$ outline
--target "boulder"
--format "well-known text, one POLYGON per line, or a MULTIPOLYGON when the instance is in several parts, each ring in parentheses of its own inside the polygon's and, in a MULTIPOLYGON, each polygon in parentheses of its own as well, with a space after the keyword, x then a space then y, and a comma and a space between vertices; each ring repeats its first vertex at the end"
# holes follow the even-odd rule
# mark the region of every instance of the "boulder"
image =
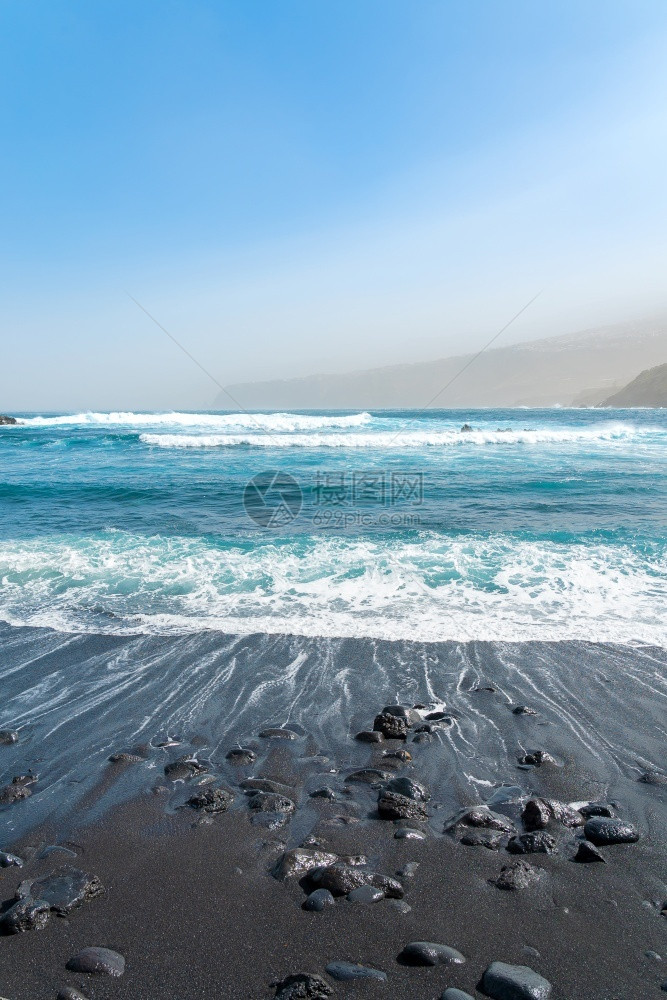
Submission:
POLYGON ((601 816, 594 816, 587 820, 584 827, 584 837, 597 846, 625 843, 634 843, 640 838, 636 829, 632 824, 617 818, 609 818, 601 816))
POLYGON ((493 1000, 549 1000, 552 990, 552 986, 548 981, 528 967, 512 965, 501 962, 492 962, 482 976, 482 991, 493 1000))

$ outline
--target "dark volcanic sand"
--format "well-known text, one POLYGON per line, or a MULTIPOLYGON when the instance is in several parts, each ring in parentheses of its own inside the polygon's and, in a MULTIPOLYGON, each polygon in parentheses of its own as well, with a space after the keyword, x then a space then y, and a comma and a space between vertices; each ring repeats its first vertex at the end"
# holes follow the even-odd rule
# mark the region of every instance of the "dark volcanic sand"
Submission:
MULTIPOLYGON (((449 984, 481 997, 475 986, 492 960, 528 965, 552 982, 555 1000, 638 1000, 661 995, 660 984, 667 979, 667 919, 659 911, 667 896, 664 877, 667 787, 639 782, 636 754, 628 752, 627 767, 609 765, 622 757, 621 721, 609 709, 621 697, 616 689, 597 708, 600 730, 614 734, 615 748, 587 730, 585 752, 564 721, 571 709, 545 724, 554 702, 554 691, 522 699, 539 710, 536 717, 514 715, 510 707, 520 700, 469 688, 463 698, 458 669, 439 683, 438 696, 457 704, 459 732, 480 711, 487 726, 501 731, 507 757, 491 765, 481 744, 462 761, 446 733, 436 734, 430 743, 359 744, 350 737, 358 728, 372 728, 374 712, 395 699, 367 690, 367 711, 355 707, 353 722, 341 717, 347 740, 328 743, 307 734, 294 741, 245 739, 259 754, 254 766, 232 769, 223 759, 234 740, 222 741, 218 751, 202 750, 219 782, 237 793, 232 809, 202 824, 199 812, 178 806, 197 789, 197 779, 171 784, 164 779, 164 764, 193 749, 186 739, 188 718, 182 720, 183 745, 165 750, 150 748, 145 762, 97 767, 98 785, 78 802, 79 820, 71 813, 29 829, 31 798, 2 810, 0 847, 28 858, 25 868, 0 868, 0 896, 8 905, 18 884, 69 863, 99 877, 107 891, 61 919, 53 914, 45 930, 0 937, 0 995, 11 1000, 48 1000, 69 983, 92 999, 272 998, 271 982, 297 972, 320 973, 334 960, 358 962, 386 971, 388 982, 332 983, 335 997, 384 996, 393 1000, 435 1000, 449 984), (616 814, 638 826, 639 843, 602 847, 607 864, 577 864, 572 861, 582 831, 550 826, 560 853, 524 856, 543 875, 537 884, 517 892, 502 891, 489 882, 515 855, 462 845, 441 830, 456 808, 486 800, 502 783, 562 801, 614 800, 616 814), (296 879, 279 882, 269 872, 285 847, 293 847, 314 832, 334 854, 366 854, 374 870, 392 876, 409 860, 420 863, 413 877, 400 877, 411 912, 402 914, 390 899, 363 906, 342 898, 319 914, 302 910, 306 895, 296 879), (348 771, 361 766, 388 767, 382 752, 408 746, 415 758, 395 771, 425 782, 433 793, 426 841, 394 839, 395 824, 376 818, 377 791, 359 783, 343 788, 348 771), (253 825, 239 781, 251 775, 270 777, 296 788, 297 811, 290 823, 275 832, 253 825), (85 946, 103 946, 119 951, 128 963, 121 979, 66 972, 68 958, 85 946), (413 968, 395 961, 405 944, 414 940, 436 941, 462 951, 468 962, 459 967, 413 968), (524 771, 516 767, 516 752, 527 747, 555 751, 558 763, 524 771), (337 801, 309 798, 307 792, 327 784, 336 789, 337 801), (39 860, 42 844, 67 844, 77 858, 56 851, 39 860), (485 774, 476 786, 465 782, 471 773, 485 774), (334 819, 342 814, 358 821, 345 825, 334 819), (10 836, 10 826, 28 828, 19 836, 10 836)), ((636 665, 631 681, 625 676, 626 723, 639 730, 633 714, 647 690, 636 665)), ((653 764, 661 726, 648 712, 646 740, 653 764)), ((206 715, 213 716, 222 690, 208 688, 200 702, 206 715)), ((116 724, 121 731, 128 704, 119 697, 116 724)), ((4 747, 0 754, 10 754, 17 774, 21 749, 4 747)), ((56 783, 61 798, 66 797, 67 777, 56 783)), ((255 734, 270 721, 260 716, 255 734)), ((659 655, 651 651, 652 673, 659 655)))

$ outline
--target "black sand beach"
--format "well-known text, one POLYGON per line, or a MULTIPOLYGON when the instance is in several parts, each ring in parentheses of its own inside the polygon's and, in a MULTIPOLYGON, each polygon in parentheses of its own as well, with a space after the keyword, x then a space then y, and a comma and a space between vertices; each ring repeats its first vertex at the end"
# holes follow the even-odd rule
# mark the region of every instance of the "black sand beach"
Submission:
MULTIPOLYGON (((38 630, 6 629, 4 633, 2 727, 17 731, 18 741, 0 747, 3 786, 37 773, 30 797, 2 806, 2 850, 14 852, 25 864, 0 869, 5 932, 16 895, 46 891, 42 879, 69 867, 97 877, 105 889, 61 917, 52 909, 43 928, 0 936, 0 994, 10 1000, 47 1000, 69 985, 90 998, 271 998, 287 976, 304 972, 321 977, 336 997, 439 998, 448 986, 482 997, 482 976, 492 961, 528 967, 552 984, 551 997, 630 1000, 659 995, 665 971, 665 839, 667 788, 664 779, 665 652, 656 648, 604 647, 581 643, 496 645, 339 642, 282 637, 74 638, 38 630), (604 863, 573 861, 607 813, 632 827, 631 842, 599 846, 604 863), (126 959, 122 977, 67 971, 69 960, 84 947, 109 947, 126 959), (418 967, 398 958, 407 944, 422 940, 462 952, 466 963, 418 967), (334 962, 358 963, 386 973, 386 979, 338 980, 325 970, 334 962), (337 893, 347 880, 375 885, 375 902, 352 901, 337 893), (315 913, 302 906, 320 879, 336 898, 315 913), (295 858, 312 871, 283 876, 300 844, 306 853, 295 858), (94 688, 86 671, 104 665, 110 681, 94 688), (373 744, 354 737, 374 727, 392 737, 373 744), (249 763, 226 756, 240 746, 253 752, 249 763), (350 775, 369 767, 384 772, 359 781, 350 775), (519 843, 555 853, 513 853, 519 843), (290 731, 295 738, 259 734, 269 727, 290 731), (128 710, 138 702, 131 683, 142 686, 141 712, 128 710), (312 851, 355 860, 338 865, 312 851), (129 752, 134 759, 109 762, 109 755, 129 752)), ((320 996, 293 986, 282 997, 320 996)))

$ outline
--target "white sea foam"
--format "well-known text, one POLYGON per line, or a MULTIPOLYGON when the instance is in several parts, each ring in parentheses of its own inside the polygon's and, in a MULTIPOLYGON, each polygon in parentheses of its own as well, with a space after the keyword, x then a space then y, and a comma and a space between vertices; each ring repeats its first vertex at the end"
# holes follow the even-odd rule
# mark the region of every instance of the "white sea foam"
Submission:
POLYGON ((368 412, 334 415, 313 415, 289 413, 240 413, 222 414, 175 412, 153 413, 118 412, 85 412, 70 415, 52 416, 40 416, 21 418, 19 426, 37 427, 117 427, 136 428, 165 426, 174 428, 205 429, 242 429, 275 431, 288 433, 292 431, 362 427, 372 422, 372 416, 368 412))
POLYGON ((0 543, 0 619, 13 624, 51 626, 66 631, 185 632, 211 628, 236 633, 262 632, 427 640, 494 640, 501 641, 583 639, 592 641, 664 643, 664 609, 667 599, 667 560, 664 548, 647 555, 628 546, 526 541, 503 535, 450 537, 424 531, 408 539, 313 537, 221 547, 197 538, 150 538, 112 530, 97 538, 48 538, 0 543))
POLYGON ((408 449, 506 445, 530 445, 607 444, 622 443, 638 439, 645 440, 657 433, 651 428, 638 428, 630 424, 609 422, 592 427, 555 429, 510 429, 462 431, 458 429, 415 429, 414 425, 403 427, 398 423, 395 429, 361 432, 340 431, 333 433, 301 433, 295 428, 296 433, 194 434, 141 433, 140 440, 145 444, 156 447, 178 449, 251 447, 266 448, 408 449))

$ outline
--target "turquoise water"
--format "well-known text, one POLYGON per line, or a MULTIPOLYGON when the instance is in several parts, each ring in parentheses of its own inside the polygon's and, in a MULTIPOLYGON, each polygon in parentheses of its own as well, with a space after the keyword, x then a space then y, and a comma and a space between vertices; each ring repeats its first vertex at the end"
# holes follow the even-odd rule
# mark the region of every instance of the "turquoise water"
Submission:
POLYGON ((13 625, 42 625, 69 632, 164 633, 216 629, 238 633, 261 632, 431 640, 587 639, 597 641, 664 643, 667 554, 667 412, 656 410, 523 410, 276 414, 24 414, 18 427, 0 427, 0 620, 13 625), (245 490, 250 479, 267 471, 292 477, 262 498, 245 490))

